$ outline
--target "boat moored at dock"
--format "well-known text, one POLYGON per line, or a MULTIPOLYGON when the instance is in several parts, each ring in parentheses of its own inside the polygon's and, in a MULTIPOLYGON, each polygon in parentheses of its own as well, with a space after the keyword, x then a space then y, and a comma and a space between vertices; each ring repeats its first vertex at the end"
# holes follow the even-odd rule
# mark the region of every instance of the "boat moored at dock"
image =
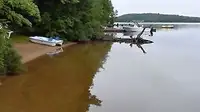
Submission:
MULTIPOLYGON (((143 29, 143 27, 133 26, 125 26, 123 27, 124 31, 129 32, 141 32, 143 29)), ((150 28, 146 28, 145 31, 150 32, 150 28)))
POLYGON ((174 25, 162 25, 162 28, 174 28, 174 25))

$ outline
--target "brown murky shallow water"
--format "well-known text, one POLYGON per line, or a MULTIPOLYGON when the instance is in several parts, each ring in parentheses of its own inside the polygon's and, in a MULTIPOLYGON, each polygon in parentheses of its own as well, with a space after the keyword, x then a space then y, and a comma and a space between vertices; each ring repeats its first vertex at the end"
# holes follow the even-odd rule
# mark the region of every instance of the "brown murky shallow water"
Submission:
POLYGON ((93 44, 81 45, 76 45, 66 48, 64 53, 62 53, 57 56, 52 58, 47 56, 44 56, 27 64, 28 72, 22 75, 18 76, 10 77, 5 80, 0 88, 0 111, 3 112, 86 112, 88 109, 90 104, 100 105, 101 101, 94 95, 90 94, 90 88, 93 83, 93 78, 95 74, 101 66, 104 59, 111 47, 111 43, 97 43, 93 44))

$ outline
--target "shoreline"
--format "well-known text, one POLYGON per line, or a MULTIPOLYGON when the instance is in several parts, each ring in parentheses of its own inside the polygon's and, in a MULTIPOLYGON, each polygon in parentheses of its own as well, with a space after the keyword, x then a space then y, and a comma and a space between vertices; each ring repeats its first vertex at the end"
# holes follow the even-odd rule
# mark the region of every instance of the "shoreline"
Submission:
POLYGON ((71 43, 67 43, 61 46, 52 47, 50 46, 43 45, 32 43, 16 43, 15 42, 14 47, 19 54, 22 58, 22 60, 21 60, 23 64, 27 64, 26 63, 36 59, 40 57, 41 56, 45 55, 47 53, 55 50, 60 47, 64 47, 62 48, 68 47, 77 43, 69 42, 71 43))

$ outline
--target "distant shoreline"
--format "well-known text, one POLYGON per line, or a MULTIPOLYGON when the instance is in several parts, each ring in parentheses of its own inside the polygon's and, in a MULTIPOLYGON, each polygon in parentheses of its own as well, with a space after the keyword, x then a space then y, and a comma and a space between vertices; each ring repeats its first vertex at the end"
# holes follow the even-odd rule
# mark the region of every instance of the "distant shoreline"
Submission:
POLYGON ((126 14, 119 16, 116 18, 116 22, 123 22, 134 21, 132 20, 136 21, 151 22, 165 22, 169 23, 173 22, 180 23, 200 23, 200 17, 193 17, 187 16, 177 15, 167 14, 151 13, 129 13, 131 14, 126 14))
MULTIPOLYGON (((189 23, 187 24, 192 23, 200 23, 200 22, 137 22, 140 23, 189 23)), ((119 21, 114 22, 117 23, 122 23, 120 22, 128 23, 132 23, 134 22, 129 22, 119 21)))
MULTIPOLYGON (((200 24, 200 22, 138 22, 141 24, 200 24)), ((129 24, 130 23, 130 24, 134 22, 114 22, 116 23, 114 24, 121 23, 125 23, 129 24)))

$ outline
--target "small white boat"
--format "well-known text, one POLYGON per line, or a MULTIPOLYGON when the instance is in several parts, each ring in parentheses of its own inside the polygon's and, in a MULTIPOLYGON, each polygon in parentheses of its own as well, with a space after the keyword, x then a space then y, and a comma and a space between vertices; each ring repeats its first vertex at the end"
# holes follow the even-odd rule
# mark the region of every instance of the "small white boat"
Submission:
MULTIPOLYGON (((143 29, 144 28, 143 25, 140 25, 136 22, 134 22, 134 25, 128 26, 123 26, 123 29, 128 32, 141 32, 143 29)), ((146 31, 149 32, 150 32, 151 29, 150 28, 146 28, 145 31, 146 33, 146 31)))
POLYGON ((174 26, 172 25, 163 25, 162 28, 174 28, 174 26))
POLYGON ((52 46, 60 45, 60 47, 63 43, 63 40, 59 39, 58 37, 56 38, 51 38, 39 36, 31 36, 33 37, 29 37, 30 41, 34 43, 42 44, 52 46))
MULTIPOLYGON (((134 27, 130 26, 124 26, 123 29, 128 32, 141 32, 143 29, 143 27, 133 26, 134 27)), ((150 28, 146 28, 145 31, 146 32, 150 32, 150 28)))

